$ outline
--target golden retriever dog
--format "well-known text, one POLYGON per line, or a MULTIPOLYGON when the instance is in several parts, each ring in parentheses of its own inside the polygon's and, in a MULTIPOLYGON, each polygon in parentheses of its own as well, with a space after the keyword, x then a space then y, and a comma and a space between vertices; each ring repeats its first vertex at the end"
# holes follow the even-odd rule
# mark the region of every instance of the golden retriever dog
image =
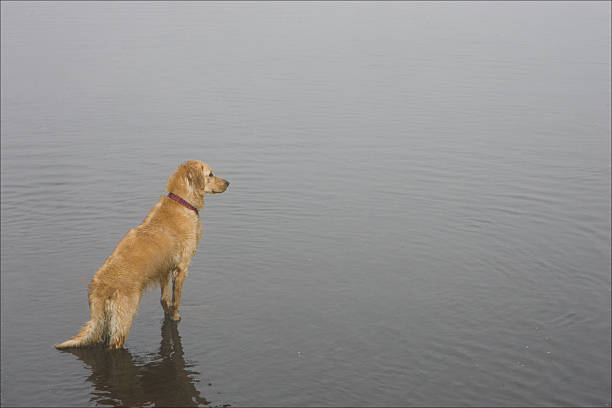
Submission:
POLYGON ((95 273, 89 285, 88 294, 90 317, 76 336, 54 347, 59 349, 86 346, 101 343, 112 349, 120 348, 127 337, 144 289, 150 285, 159 284, 161 288, 161 304, 166 316, 175 321, 181 320, 178 311, 182 288, 190 261, 196 250, 201 231, 200 220, 198 210, 204 207, 204 193, 222 193, 227 189, 229 182, 214 175, 209 166, 202 161, 192 160, 180 164, 166 182, 166 192, 152 208, 140 225, 128 231, 102 265, 95 273), (170 292, 170 279, 172 279, 172 299, 170 292))

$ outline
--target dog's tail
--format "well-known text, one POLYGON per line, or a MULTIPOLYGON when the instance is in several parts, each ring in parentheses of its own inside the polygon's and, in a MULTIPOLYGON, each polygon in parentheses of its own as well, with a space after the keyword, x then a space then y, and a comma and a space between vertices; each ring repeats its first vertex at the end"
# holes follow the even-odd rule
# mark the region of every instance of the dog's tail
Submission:
POLYGON ((86 322, 77 335, 74 336, 68 340, 53 346, 58 349, 82 347, 97 343, 102 341, 106 326, 107 325, 106 318, 107 314, 104 302, 100 304, 93 299, 90 303, 90 319, 86 322))

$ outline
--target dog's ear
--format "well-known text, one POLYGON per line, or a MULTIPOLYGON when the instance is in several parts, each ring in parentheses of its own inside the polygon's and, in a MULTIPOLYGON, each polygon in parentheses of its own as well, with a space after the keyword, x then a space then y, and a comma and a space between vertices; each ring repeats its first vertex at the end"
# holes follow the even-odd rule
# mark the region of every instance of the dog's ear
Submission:
POLYGON ((205 187, 205 179, 203 171, 201 167, 202 166, 192 165, 187 168, 187 176, 190 183, 193 188, 198 191, 204 191, 205 187))

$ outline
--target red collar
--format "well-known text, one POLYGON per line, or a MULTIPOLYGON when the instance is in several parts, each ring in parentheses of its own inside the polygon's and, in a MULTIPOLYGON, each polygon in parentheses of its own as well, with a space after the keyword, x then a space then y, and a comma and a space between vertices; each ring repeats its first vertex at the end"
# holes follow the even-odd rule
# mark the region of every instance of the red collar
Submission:
POLYGON ((179 196, 171 192, 169 192, 167 196, 171 199, 181 204, 187 208, 193 210, 198 216, 199 214, 198 209, 185 200, 179 196))

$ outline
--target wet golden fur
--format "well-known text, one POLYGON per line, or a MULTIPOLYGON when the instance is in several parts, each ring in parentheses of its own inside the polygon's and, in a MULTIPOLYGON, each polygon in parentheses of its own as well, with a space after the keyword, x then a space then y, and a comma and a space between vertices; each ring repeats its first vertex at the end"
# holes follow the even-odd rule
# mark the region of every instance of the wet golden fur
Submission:
MULTIPOLYGON (((201 231, 199 216, 196 212, 162 194, 140 225, 129 230, 94 275, 89 285, 88 294, 90 317, 77 335, 54 347, 58 348, 81 347, 98 343, 102 343, 113 349, 121 347, 127 337, 143 291, 147 286, 159 284, 161 288, 161 304, 167 317, 176 321, 181 319, 178 311, 182 287, 190 261, 196 250, 201 231), (172 297, 170 285, 172 279, 172 297)), ((229 184, 225 179, 214 176, 209 166, 202 161, 192 160, 180 164, 167 181, 166 191, 174 193, 198 209, 204 207, 204 193, 222 193, 229 184)))

